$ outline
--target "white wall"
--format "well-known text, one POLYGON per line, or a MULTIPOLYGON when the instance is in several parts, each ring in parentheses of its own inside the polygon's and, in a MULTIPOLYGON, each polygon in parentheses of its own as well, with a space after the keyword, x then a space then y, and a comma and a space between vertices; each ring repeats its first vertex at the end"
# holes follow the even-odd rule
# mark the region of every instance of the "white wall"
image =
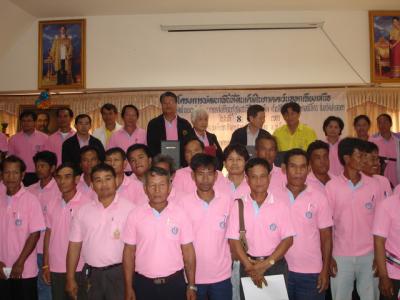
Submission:
MULTIPOLYGON (((292 85, 311 84, 342 84, 361 83, 361 81, 347 65, 328 41, 320 30, 209 32, 167 33, 160 30, 159 25, 276 22, 326 21, 325 28, 343 52, 365 79, 369 82, 369 54, 368 15, 366 11, 298 12, 268 12, 146 15, 102 16, 87 16, 87 88, 171 87, 212 86, 292 85)), ((20 32, 16 40, 0 58, 0 91, 11 90, 29 90, 37 88, 37 22, 33 22, 27 30, 20 32)))

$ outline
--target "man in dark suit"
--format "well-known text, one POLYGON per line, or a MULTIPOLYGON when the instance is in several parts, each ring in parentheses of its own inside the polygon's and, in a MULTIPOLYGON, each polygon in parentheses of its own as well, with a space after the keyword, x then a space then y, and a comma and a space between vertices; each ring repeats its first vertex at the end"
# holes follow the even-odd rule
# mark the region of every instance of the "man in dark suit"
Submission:
POLYGON ((230 144, 241 144, 245 146, 255 146, 255 141, 257 137, 261 134, 270 135, 270 133, 262 128, 265 121, 265 108, 260 105, 250 105, 247 110, 247 119, 249 123, 245 126, 237 129, 233 132, 231 139, 230 144))
POLYGON ((192 127, 186 119, 182 118, 177 115, 177 96, 171 92, 165 92, 160 96, 160 100, 162 109, 162 114, 149 121, 147 129, 147 144, 153 157, 161 152, 161 141, 181 141, 181 149, 180 154, 181 158, 181 162, 184 162, 182 143, 186 136, 194 134, 192 127))
POLYGON ((89 115, 85 114, 79 114, 75 119, 76 134, 66 140, 65 141, 62 146, 62 163, 71 162, 78 166, 80 162, 80 150, 83 146, 87 146, 89 145, 97 149, 99 154, 99 159, 104 162, 105 155, 105 151, 103 145, 100 140, 96 138, 89 134, 89 131, 91 127, 91 119, 89 115))

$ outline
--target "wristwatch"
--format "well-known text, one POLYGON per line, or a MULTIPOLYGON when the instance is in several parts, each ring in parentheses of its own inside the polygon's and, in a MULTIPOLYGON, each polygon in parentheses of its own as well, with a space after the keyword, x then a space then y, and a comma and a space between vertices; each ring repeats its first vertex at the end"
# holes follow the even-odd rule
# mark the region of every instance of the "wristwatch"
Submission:
POLYGON ((272 267, 275 263, 275 260, 273 259, 269 259, 268 262, 272 267))
POLYGON ((188 284, 187 289, 192 290, 196 292, 198 291, 198 288, 194 285, 189 285, 188 284))

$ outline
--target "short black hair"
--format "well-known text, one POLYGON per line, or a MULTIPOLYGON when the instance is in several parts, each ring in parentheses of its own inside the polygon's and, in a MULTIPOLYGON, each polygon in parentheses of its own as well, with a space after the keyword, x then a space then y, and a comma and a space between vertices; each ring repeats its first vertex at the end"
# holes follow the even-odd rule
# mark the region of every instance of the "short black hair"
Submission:
POLYGON ((87 145, 80 148, 80 159, 82 159, 82 156, 86 153, 90 151, 92 151, 96 153, 98 160, 102 160, 100 158, 100 154, 98 149, 96 147, 89 145, 87 145))
POLYGON ((143 150, 148 157, 151 158, 151 153, 148 146, 144 144, 134 144, 129 147, 126 152, 126 156, 129 157, 129 155, 133 152, 137 150, 143 150))
POLYGON ((110 103, 107 103, 103 105, 102 106, 100 110, 100 111, 102 114, 104 109, 107 110, 112 111, 116 114, 118 113, 118 109, 117 108, 114 104, 110 103))
POLYGON ((18 163, 20 167, 20 172, 22 173, 26 171, 26 165, 24 161, 20 158, 14 155, 11 155, 7 157, 2 161, 1 166, 2 174, 4 171, 5 165, 8 163, 18 163))
POLYGON ((327 151, 329 153, 330 148, 328 143, 325 142, 320 140, 315 140, 314 142, 310 143, 310 144, 307 149, 307 155, 309 160, 311 160, 311 157, 314 151, 321 149, 323 149, 327 151))
POLYGON ((379 154, 379 148, 375 143, 368 141, 363 142, 365 143, 364 150, 367 153, 378 152, 379 154))
POLYGON ((105 152, 105 157, 109 156, 116 153, 120 154, 123 160, 127 159, 126 158, 126 154, 122 148, 118 147, 114 147, 112 148, 111 148, 105 152))
POLYGON ((263 140, 269 140, 273 142, 275 146, 276 151, 278 151, 278 144, 276 138, 270 134, 267 134, 263 132, 260 132, 255 141, 255 148, 258 149, 260 141, 263 140))
POLYGON ((224 160, 225 161, 226 161, 228 157, 232 152, 236 152, 239 156, 243 157, 245 161, 248 161, 250 157, 246 147, 244 145, 234 143, 236 144, 231 144, 226 147, 223 152, 224 160))
POLYGON ((56 111, 56 116, 59 116, 59 113, 63 111, 67 111, 71 119, 72 118, 74 117, 74 112, 68 107, 61 107, 63 108, 58 108, 56 111))
POLYGON ((371 122, 368 116, 366 115, 359 115, 355 117, 353 122, 353 126, 355 127, 357 123, 361 120, 365 120, 368 124, 369 125, 371 125, 371 122))
POLYGON ((250 121, 250 117, 256 117, 259 112, 265 112, 265 108, 262 106, 258 104, 254 104, 256 105, 250 105, 247 110, 247 121, 250 121))
POLYGON ((32 110, 25 110, 23 111, 22 111, 19 117, 19 120, 22 121, 22 119, 28 117, 32 117, 33 121, 36 121, 37 120, 37 116, 36 112, 35 112, 32 110))
POLYGON ((262 158, 255 157, 248 160, 245 166, 245 173, 248 177, 249 171, 250 169, 254 167, 259 165, 263 167, 267 170, 267 171, 269 175, 272 169, 271 165, 268 162, 268 161, 262 158))
POLYGON ((47 163, 50 167, 55 166, 57 166, 57 157, 55 153, 50 151, 40 151, 42 152, 38 152, 33 156, 33 160, 35 164, 39 161, 41 161, 47 163))
POLYGON ((363 151, 365 147, 365 143, 361 140, 357 138, 353 138, 349 137, 343 139, 339 142, 338 149, 338 155, 340 162, 343 166, 345 165, 344 156, 347 155, 351 156, 354 152, 356 149, 360 151, 363 151))
POLYGON ((175 174, 176 171, 175 166, 175 162, 173 158, 171 156, 162 154, 161 153, 157 155, 152 159, 152 166, 155 166, 160 163, 167 163, 169 167, 169 171, 171 175, 175 174))
POLYGON ((336 122, 338 125, 340 129, 339 135, 341 135, 344 127, 344 123, 342 119, 336 116, 328 116, 330 117, 326 118, 323 124, 323 130, 326 136, 326 129, 329 125, 332 122, 336 122))
POLYGON ((127 109, 130 108, 134 109, 137 115, 137 118, 139 118, 139 112, 138 108, 134 105, 130 104, 123 106, 121 113, 121 117, 123 118, 127 109))
POLYGON ((307 165, 309 161, 309 159, 307 153, 303 150, 299 148, 295 148, 286 152, 284 156, 283 163, 287 166, 289 162, 291 157, 296 156, 301 156, 305 157, 307 165))
POLYGON ((147 184, 148 180, 149 177, 159 175, 157 176, 162 176, 167 177, 169 183, 171 177, 170 172, 162 168, 158 167, 152 166, 146 173, 144 177, 145 179, 145 184, 147 184))
POLYGON ((77 125, 77 124, 80 119, 86 118, 90 119, 89 120, 90 125, 92 122, 92 120, 90 116, 86 114, 78 114, 80 115, 76 116, 75 121, 75 125, 77 125))
POLYGON ((103 163, 99 163, 94 167, 93 168, 90 175, 91 179, 92 180, 93 180, 94 174, 98 172, 108 172, 112 173, 113 177, 116 177, 116 174, 114 168, 107 164, 103 163))
POLYGON ((71 162, 65 162, 56 168, 55 173, 56 174, 58 174, 61 170, 65 168, 69 168, 72 169, 74 178, 75 177, 80 175, 80 174, 79 170, 75 164, 71 162))
POLYGON ((189 135, 184 139, 183 148, 184 149, 185 149, 187 145, 193 141, 197 141, 200 145, 203 150, 204 150, 205 147, 204 144, 197 136, 193 135, 189 135))
POLYGON ((170 97, 174 98, 175 102, 177 102, 177 98, 178 99, 175 93, 174 93, 170 91, 167 91, 163 93, 160 96, 160 103, 162 103, 165 97, 170 97))
POLYGON ((393 124, 392 119, 390 115, 386 113, 384 113, 380 114, 377 118, 377 122, 380 117, 384 117, 388 119, 392 127, 393 124))
POLYGON ((283 115, 287 113, 289 108, 290 108, 294 111, 298 113, 302 112, 301 111, 301 108, 299 104, 295 102, 287 102, 289 103, 285 103, 281 108, 281 114, 283 115))
POLYGON ((202 153, 198 153, 193 156, 190 163, 190 168, 194 171, 201 167, 209 167, 211 166, 215 172, 217 169, 217 161, 216 157, 212 156, 208 154, 202 153))

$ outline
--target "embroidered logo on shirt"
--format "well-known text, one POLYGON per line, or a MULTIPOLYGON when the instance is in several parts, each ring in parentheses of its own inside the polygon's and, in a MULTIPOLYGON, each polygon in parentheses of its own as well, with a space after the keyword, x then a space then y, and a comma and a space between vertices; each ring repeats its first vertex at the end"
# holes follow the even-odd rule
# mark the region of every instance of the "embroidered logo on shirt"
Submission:
POLYGON ((275 231, 277 229, 277 225, 275 223, 271 223, 273 224, 270 224, 269 228, 271 231, 275 231))
POLYGON ((17 226, 21 226, 22 224, 22 219, 16 219, 15 222, 16 227, 17 226))
POLYGON ((305 217, 309 219, 311 219, 313 215, 311 211, 307 211, 305 214, 305 217))
POLYGON ((171 228, 171 232, 173 235, 177 235, 179 231, 179 228, 175 226, 171 228))
POLYGON ((373 203, 371 202, 367 202, 365 205, 365 207, 366 209, 371 210, 373 207, 373 203))

